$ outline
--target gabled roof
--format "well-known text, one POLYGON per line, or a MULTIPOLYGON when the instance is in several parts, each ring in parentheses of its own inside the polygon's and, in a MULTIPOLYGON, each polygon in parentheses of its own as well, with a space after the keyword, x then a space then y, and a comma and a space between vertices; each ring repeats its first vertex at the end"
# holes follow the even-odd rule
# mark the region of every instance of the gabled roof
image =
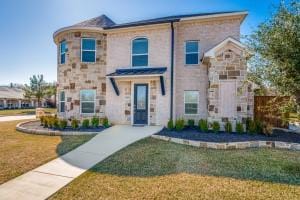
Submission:
POLYGON ((98 17, 78 23, 71 26, 65 27, 58 30, 53 34, 53 35, 55 39, 56 35, 64 31, 80 29, 78 30, 91 30, 96 31, 110 29, 126 28, 131 27, 142 26, 156 24, 160 24, 174 22, 189 20, 200 19, 212 18, 216 17, 237 16, 242 16, 242 22, 248 13, 246 12, 248 11, 228 11, 226 12, 217 12, 205 13, 201 13, 182 15, 176 15, 164 17, 150 19, 137 21, 128 23, 118 24, 114 22, 108 17, 106 15, 102 15, 98 17))
POLYGON ((0 86, 0 99, 24 99, 24 91, 22 89, 13 87, 5 86, 0 86))
POLYGON ((208 57, 210 58, 214 58, 217 51, 229 43, 232 43, 239 48, 243 50, 246 50, 246 46, 244 45, 239 41, 231 37, 229 37, 227 38, 212 48, 206 52, 204 54, 204 58, 208 57))
POLYGON ((118 69, 114 72, 107 75, 106 76, 110 77, 114 77, 131 76, 137 76, 154 75, 160 75, 164 73, 167 69, 166 67, 153 67, 137 68, 131 67, 133 68, 122 69, 118 69))
POLYGON ((106 27, 104 28, 106 29, 125 28, 127 27, 140 26, 155 24, 166 23, 180 21, 182 20, 195 19, 207 18, 214 17, 230 16, 235 15, 247 15, 247 12, 245 11, 228 11, 226 12, 217 12, 205 13, 201 13, 182 15, 176 15, 164 17, 150 19, 137 21, 128 23, 118 24, 106 27))

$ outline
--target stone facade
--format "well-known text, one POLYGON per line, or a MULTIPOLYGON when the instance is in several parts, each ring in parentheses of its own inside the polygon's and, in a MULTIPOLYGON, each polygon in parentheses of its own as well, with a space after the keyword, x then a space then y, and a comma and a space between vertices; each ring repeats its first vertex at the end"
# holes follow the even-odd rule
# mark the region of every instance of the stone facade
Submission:
MULTIPOLYGON (((239 49, 231 43, 227 43, 224 47, 217 51, 215 57, 209 60, 208 65, 208 77, 209 81, 208 94, 208 121, 212 122, 215 121, 219 121, 222 126, 229 120, 235 127, 235 122, 239 121, 245 124, 247 118, 253 116, 254 101, 253 96, 254 96, 251 84, 247 82, 247 57, 244 50, 239 49), (232 82, 235 86, 234 98, 232 100, 231 104, 235 104, 235 112, 234 116, 226 116, 222 113, 222 109, 227 109, 221 107, 222 100, 221 97, 221 86, 227 82, 232 82)), ((224 92, 230 92, 229 90, 224 92)))
MULTIPOLYGON (((62 113, 58 112, 58 116, 66 119, 75 118, 80 119, 89 118, 95 115, 101 117, 105 117, 106 93, 106 50, 107 46, 106 41, 106 34, 102 33, 84 32, 68 32, 58 36, 58 41, 64 40, 67 42, 68 50, 66 54, 66 60, 65 64, 60 64, 59 55, 58 56, 58 85, 57 89, 58 93, 57 98, 59 104, 59 97, 60 91, 65 91, 65 101, 66 99, 65 108, 66 112, 62 113), (95 114, 80 114, 80 89, 91 89, 96 91, 95 110, 95 114), (96 63, 81 63, 81 38, 89 38, 92 37, 96 39, 96 63)), ((59 44, 58 46, 58 54, 59 52, 59 44)))

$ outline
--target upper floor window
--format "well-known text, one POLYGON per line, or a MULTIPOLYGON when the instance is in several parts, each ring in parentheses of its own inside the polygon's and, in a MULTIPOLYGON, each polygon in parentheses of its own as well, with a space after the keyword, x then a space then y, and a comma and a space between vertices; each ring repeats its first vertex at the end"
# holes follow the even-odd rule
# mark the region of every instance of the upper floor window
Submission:
POLYGON ((199 42, 197 41, 186 41, 185 46, 185 64, 188 65, 199 64, 199 42))
POLYGON ((92 63, 96 62, 96 40, 93 38, 82 38, 81 41, 81 62, 85 62, 92 63))
POLYGON ((96 91, 94 90, 81 90, 80 93, 81 111, 82 114, 94 114, 95 112, 95 101, 96 91))
POLYGON ((67 42, 64 40, 60 42, 60 64, 65 64, 66 58, 67 46, 67 42))
POLYGON ((185 91, 184 94, 184 102, 185 114, 198 114, 198 108, 199 96, 199 92, 197 91, 185 91))
POLYGON ((135 67, 139 67, 148 66, 148 39, 146 38, 137 38, 132 41, 132 66, 135 67))
POLYGON ((61 91, 59 95, 59 112, 65 112, 65 92, 63 91, 61 91))

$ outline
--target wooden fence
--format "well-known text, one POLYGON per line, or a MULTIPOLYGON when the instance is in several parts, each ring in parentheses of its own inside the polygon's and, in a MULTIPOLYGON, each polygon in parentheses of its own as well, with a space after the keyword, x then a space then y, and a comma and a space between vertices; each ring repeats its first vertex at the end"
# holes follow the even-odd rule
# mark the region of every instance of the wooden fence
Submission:
POLYGON ((282 114, 279 109, 284 103, 285 102, 289 100, 289 97, 283 96, 284 97, 272 96, 255 96, 254 99, 254 119, 271 125, 275 127, 287 128, 287 125, 282 118, 282 114))

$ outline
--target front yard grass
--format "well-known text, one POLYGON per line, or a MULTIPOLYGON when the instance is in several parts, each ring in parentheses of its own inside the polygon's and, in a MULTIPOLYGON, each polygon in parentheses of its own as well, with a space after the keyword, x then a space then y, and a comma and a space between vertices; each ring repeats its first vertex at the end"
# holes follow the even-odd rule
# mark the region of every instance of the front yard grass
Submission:
POLYGON ((295 151, 268 149, 222 150, 202 149, 148 138, 129 146, 106 159, 98 164, 65 187, 49 199, 167 199, 281 199, 300 199, 300 153, 295 151))
POLYGON ((93 137, 92 135, 80 136, 52 136, 32 135, 19 132, 15 130, 15 125, 21 121, 14 121, 12 122, 0 122, 0 184, 1 184, 11 179, 24 173, 41 165, 75 148, 84 143, 93 137))
MULTIPOLYGON (((35 109, 7 109, 3 110, 0 110, 0 116, 4 116, 21 115, 34 115, 35 113, 35 109)), ((45 112, 50 113, 56 113, 56 108, 44 108, 45 110, 45 112)))

